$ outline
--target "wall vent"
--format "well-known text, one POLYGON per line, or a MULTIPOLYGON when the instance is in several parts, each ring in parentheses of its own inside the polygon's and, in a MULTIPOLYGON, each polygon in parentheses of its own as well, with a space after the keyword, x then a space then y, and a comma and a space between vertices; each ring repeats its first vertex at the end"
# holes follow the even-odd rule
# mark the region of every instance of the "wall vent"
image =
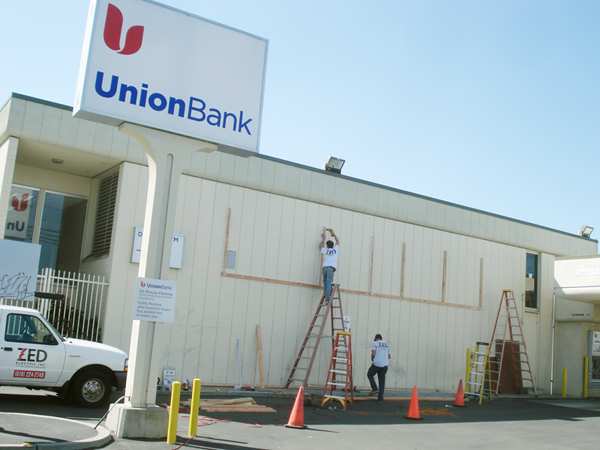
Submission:
POLYGON ((109 254, 111 242, 113 226, 114 214, 116 204, 119 174, 118 171, 101 179, 98 192, 96 210, 96 215, 92 253, 93 256, 103 256, 109 254))

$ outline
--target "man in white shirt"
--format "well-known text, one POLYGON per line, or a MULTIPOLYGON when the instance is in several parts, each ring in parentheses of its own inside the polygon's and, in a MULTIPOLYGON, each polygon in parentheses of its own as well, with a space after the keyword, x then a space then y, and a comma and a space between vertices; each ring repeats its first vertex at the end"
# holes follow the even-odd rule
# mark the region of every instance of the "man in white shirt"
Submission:
POLYGON ((378 401, 383 401, 385 385, 385 378, 391 356, 389 344, 383 340, 381 334, 376 334, 371 349, 371 356, 372 364, 367 373, 368 378, 372 389, 370 395, 378 394, 378 401), (379 384, 379 388, 374 379, 375 374, 377 374, 379 384))
POLYGON ((337 260, 339 252, 339 240, 333 229, 329 228, 323 229, 321 245, 322 266, 324 294, 327 303, 331 298, 334 273, 337 268, 337 260), (335 241, 329 240, 326 241, 326 234, 327 230, 335 241))

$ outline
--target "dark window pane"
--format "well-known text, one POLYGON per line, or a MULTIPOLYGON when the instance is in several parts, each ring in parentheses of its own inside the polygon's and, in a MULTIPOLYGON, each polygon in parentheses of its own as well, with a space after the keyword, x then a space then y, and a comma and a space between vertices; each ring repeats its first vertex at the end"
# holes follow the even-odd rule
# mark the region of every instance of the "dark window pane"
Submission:
POLYGON ((8 314, 5 332, 5 340, 9 342, 31 343, 40 344, 48 344, 55 345, 56 341, 48 329, 39 318, 30 315, 22 314, 8 314))
POLYGON ((75 271, 79 269, 81 246, 87 201, 83 199, 51 193, 47 193, 45 198, 39 242, 42 246, 40 261, 40 268, 55 268, 60 270, 75 271))
POLYGON ((528 253, 526 256, 526 275, 525 283, 526 281, 525 296, 525 306, 529 308, 533 308, 538 309, 537 281, 538 275, 538 255, 528 253))

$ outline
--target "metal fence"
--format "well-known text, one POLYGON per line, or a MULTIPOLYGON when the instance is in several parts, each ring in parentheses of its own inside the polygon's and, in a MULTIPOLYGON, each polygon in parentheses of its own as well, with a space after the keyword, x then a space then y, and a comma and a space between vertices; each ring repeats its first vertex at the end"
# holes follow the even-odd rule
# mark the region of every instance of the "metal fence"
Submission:
POLYGON ((74 272, 63 271, 46 268, 38 275, 37 286, 38 296, 32 301, 9 299, 3 299, 0 303, 18 306, 30 307, 39 310, 63 336, 101 342, 103 325, 106 292, 109 284, 104 276, 74 272), (45 296, 53 298, 39 298, 45 296))

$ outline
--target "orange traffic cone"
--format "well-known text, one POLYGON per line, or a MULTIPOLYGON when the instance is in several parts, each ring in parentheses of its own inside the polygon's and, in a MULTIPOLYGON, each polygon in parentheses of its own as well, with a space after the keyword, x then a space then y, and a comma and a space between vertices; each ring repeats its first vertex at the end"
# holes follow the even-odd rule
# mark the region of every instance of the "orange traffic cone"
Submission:
POLYGON ((453 405, 453 406, 458 407, 463 407, 465 406, 464 399, 464 392, 463 383, 462 379, 460 379, 455 398, 453 405))
POLYGON ((417 386, 415 385, 412 390, 412 393, 410 402, 407 415, 405 417, 412 420, 422 420, 420 412, 419 401, 418 397, 417 386))
POLYGON ((294 404, 293 408, 290 415, 288 423, 285 427, 292 428, 301 429, 305 429, 306 427, 304 424, 304 387, 300 385, 294 404))

